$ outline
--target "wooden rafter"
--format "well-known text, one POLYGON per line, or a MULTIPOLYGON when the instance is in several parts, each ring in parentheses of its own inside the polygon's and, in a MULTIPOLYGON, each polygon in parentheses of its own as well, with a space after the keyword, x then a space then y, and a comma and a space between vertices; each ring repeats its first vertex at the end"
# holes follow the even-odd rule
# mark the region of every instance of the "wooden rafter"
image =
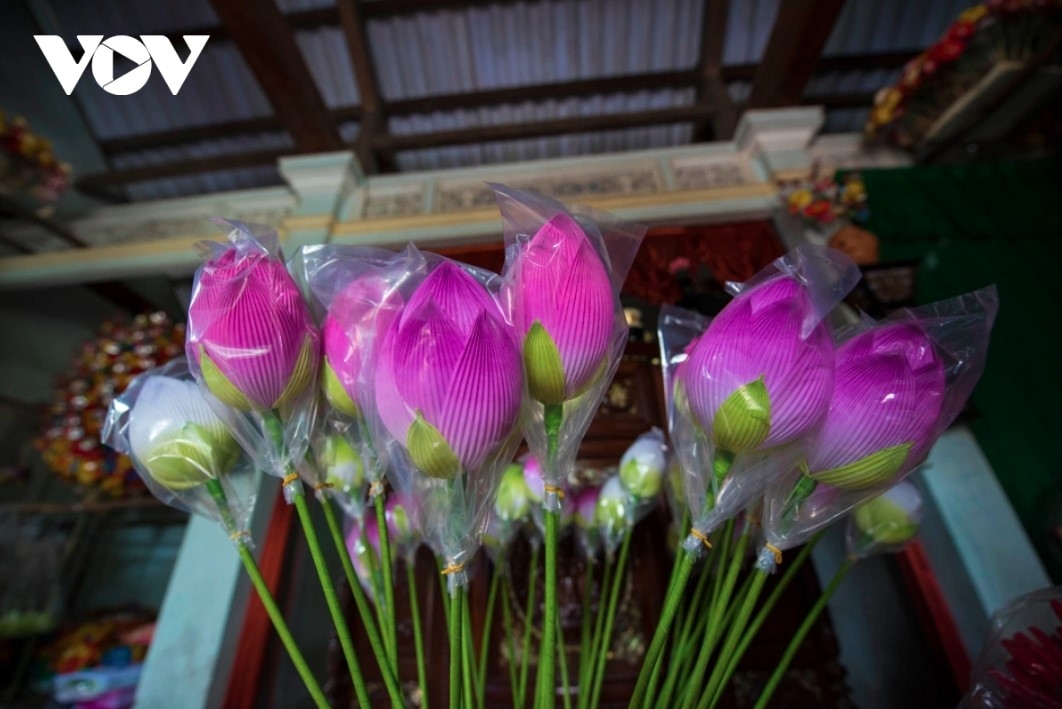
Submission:
POLYGON ((336 123, 324 102, 288 23, 273 0, 212 0, 212 4, 229 36, 239 49, 283 126, 290 134, 299 152, 316 152, 340 149, 342 143, 336 123))
POLYGON ((761 108, 799 104, 803 98, 804 90, 821 59, 822 52, 844 4, 844 0, 790 0, 781 4, 763 57, 755 72, 748 102, 749 108, 761 108))
POLYGON ((737 123, 738 116, 736 107, 731 99, 723 78, 723 56, 730 0, 706 0, 703 15, 700 58, 698 65, 698 100, 701 104, 715 108, 714 118, 711 122, 703 121, 695 127, 694 140, 703 140, 710 137, 721 140, 729 139, 732 135, 737 123), (710 124, 712 128, 712 136, 706 129, 710 124))
POLYGON ((360 0, 337 0, 340 25, 344 35, 360 99, 361 117, 358 135, 354 145, 355 154, 365 174, 372 174, 380 171, 380 161, 373 148, 373 141, 376 136, 387 133, 387 122, 379 82, 362 15, 362 5, 360 0))

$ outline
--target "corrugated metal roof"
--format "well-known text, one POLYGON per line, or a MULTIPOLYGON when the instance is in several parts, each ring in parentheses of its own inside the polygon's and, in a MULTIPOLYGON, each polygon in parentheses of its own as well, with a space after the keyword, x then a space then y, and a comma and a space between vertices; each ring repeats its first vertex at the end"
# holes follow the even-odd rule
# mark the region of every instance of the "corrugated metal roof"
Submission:
MULTIPOLYGON (((694 68, 699 56, 705 0, 553 0, 496 4, 372 19, 366 26, 383 96, 387 100, 694 68)), ((162 80, 151 80, 139 93, 119 98, 106 93, 91 81, 81 81, 76 92, 96 136, 103 140, 271 115, 272 108, 234 44, 220 37, 209 42, 177 98, 171 95, 162 80)), ((971 0, 847 0, 825 48, 826 56, 917 50, 933 42, 971 0)), ((674 145, 692 141, 692 126, 683 124, 402 152, 396 158, 402 170, 482 164, 674 145)), ((390 118, 390 131, 402 135, 691 105, 693 90, 663 90, 607 96, 594 96, 390 118)), ((37 0, 36 6, 51 14, 62 36, 90 33, 107 35, 170 32, 219 24, 209 0, 166 3, 137 0, 37 0)), ((356 106, 359 98, 343 31, 336 25, 296 31, 296 40, 326 104, 331 108, 356 106)), ((782 0, 731 1, 723 54, 724 65, 755 64, 761 60, 782 0)), ((292 146, 286 132, 276 131, 115 156, 114 168, 145 166, 173 161, 292 146)), ((162 179, 130 187, 131 196, 141 199, 276 182, 277 170, 252 168, 184 178, 162 179)), ((815 76, 807 88, 807 97, 849 93, 871 93, 895 79, 898 70, 832 72, 815 76)), ((860 131, 867 109, 828 110, 826 131, 860 131)), ((275 0, 284 13, 300 13, 334 6, 334 0, 275 0)), ((727 88, 736 104, 747 102, 751 83, 734 80, 727 88)), ((356 138, 357 123, 345 122, 339 128, 345 142, 356 138)))

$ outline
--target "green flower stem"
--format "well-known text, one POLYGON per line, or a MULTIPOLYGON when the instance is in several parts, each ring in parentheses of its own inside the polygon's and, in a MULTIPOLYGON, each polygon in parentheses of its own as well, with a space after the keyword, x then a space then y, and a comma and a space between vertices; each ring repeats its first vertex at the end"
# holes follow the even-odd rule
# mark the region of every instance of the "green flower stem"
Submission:
POLYGON ((632 530, 628 530, 620 547, 619 558, 614 573, 608 601, 608 612, 601 644, 598 648, 597 657, 597 666, 593 677, 590 707, 598 707, 607 662, 608 652, 610 647, 620 592, 625 585, 626 564, 628 559, 631 540, 633 536, 632 530))
POLYGON ((509 577, 506 573, 503 582, 505 586, 503 593, 502 611, 503 625, 509 659, 508 663, 510 679, 510 689, 514 706, 517 706, 518 688, 518 676, 516 664, 515 642, 510 604, 511 590, 509 577))
POLYGON ((321 503, 331 536, 339 557, 360 618, 381 673, 385 685, 393 705, 397 707, 403 706, 403 698, 394 672, 390 670, 385 651, 370 604, 356 575, 331 499, 326 497, 321 503))
MULTIPOLYGON (((545 512, 546 531, 545 538, 545 599, 542 641, 539 666, 540 680, 537 685, 541 693, 536 699, 536 706, 547 707, 554 706, 555 684, 555 655, 557 616, 556 577, 559 513, 548 509, 545 512)), ((547 437, 547 459, 546 470, 551 474, 556 471, 560 432, 563 422, 563 404, 545 404, 544 409, 544 425, 547 437)))
MULTIPOLYGON (((340 607, 310 514, 303 487, 300 481, 296 480, 292 485, 294 505, 326 600, 352 679, 359 703, 363 707, 370 706, 367 692, 357 659, 349 629, 340 607)), ((283 435, 283 428, 279 414, 275 411, 263 412, 262 418, 265 431, 271 440, 275 452, 284 462, 284 474, 289 475, 295 473, 294 464, 283 435)))
POLYGON ((530 645, 534 611, 536 600, 537 580, 540 557, 540 548, 535 548, 532 554, 528 583, 523 643, 518 689, 518 707, 526 707, 528 674, 530 661, 530 645))
POLYGON ((296 482, 296 489, 293 496, 296 509, 322 588, 329 611, 336 628, 339 641, 351 675, 360 706, 367 708, 371 706, 363 677, 361 673, 349 628, 341 610, 319 542, 301 483, 296 482))
POLYGON ((675 561, 678 570, 668 590, 657 626, 645 656, 629 706, 634 707, 641 707, 646 700, 649 681, 666 643, 673 619, 684 594, 691 573, 697 558, 685 550, 680 541, 675 561))
MULTIPOLYGON (((683 704, 683 709, 692 709, 701 688, 713 650, 721 638, 724 629, 723 621, 742 565, 749 538, 748 533, 743 533, 734 547, 727 572, 711 609, 706 640, 702 645, 688 682, 683 704)), ((733 525, 732 520, 727 526, 727 542, 732 534, 733 525)))
POLYGON ((727 664, 747 626, 749 620, 769 575, 767 571, 757 568, 752 573, 752 581, 737 614, 729 628, 717 661, 698 705, 698 709, 706 709, 713 704, 713 699, 722 679, 727 664))
POLYGON ((407 578, 408 592, 416 657, 418 683, 421 697, 420 708, 428 709, 428 692, 423 638, 415 573, 415 566, 412 562, 405 564, 407 578))
POLYGON ((558 614, 557 621, 557 650, 560 661, 559 663, 560 667, 561 680, 563 692, 562 696, 564 709, 571 709, 570 689, 567 656, 565 643, 559 617, 558 614))
POLYGON ((822 536, 822 532, 818 532, 808 543, 803 546, 798 554, 787 566, 786 572, 774 587, 755 617, 743 634, 740 642, 735 650, 727 659, 726 667, 713 699, 712 707, 716 705, 737 668, 738 664, 788 586, 810 554, 815 545, 822 536))
POLYGON ((482 707, 484 706, 488 651, 490 644, 492 626, 500 584, 501 574, 498 567, 493 567, 488 595, 478 663, 477 684, 477 706, 482 707))
MULTIPOLYGON (((697 619, 705 620, 707 614, 706 609, 701 609, 710 581, 714 576, 713 567, 716 556, 712 555, 701 572, 689 602, 686 606, 687 612, 679 633, 672 645, 673 649, 664 686, 658 695, 656 691, 656 673, 651 681, 647 696, 656 697, 655 701, 658 706, 667 706, 677 681, 680 677, 684 676, 690 662, 689 651, 692 642, 699 636, 704 623, 694 625, 697 619)), ((664 666, 662 662, 657 665, 658 672, 664 666)))
POLYGON ((245 542, 239 535, 242 530, 236 524, 222 484, 218 479, 210 479, 205 485, 209 493, 216 503, 225 531, 234 537, 237 552, 262 604, 271 620, 280 639, 313 700, 318 709, 327 709, 329 705, 323 692, 301 652, 267 584, 262 576, 256 560, 245 542))
POLYGON ((756 704, 754 709, 765 709, 787 670, 790 663, 812 627, 851 568, 853 564, 852 560, 846 559, 841 565, 791 640, 778 664, 763 690, 756 704))
MULTIPOLYGON (((592 626, 590 610, 590 602, 593 579, 594 562, 588 558, 586 562, 582 590, 580 646, 577 682, 577 689, 580 693, 580 697, 585 686, 584 679, 585 658, 589 657, 591 652, 592 626)), ((577 704, 582 705, 581 698, 577 704)))
POLYGON ((393 564, 384 504, 384 495, 376 495, 374 500, 380 544, 384 596, 385 602, 385 618, 386 622, 381 629, 392 672, 397 676, 398 672, 397 653, 397 639, 393 576, 393 564))
POLYGON ((472 709, 475 699, 475 691, 478 684, 478 678, 475 672, 476 667, 475 652, 472 636, 471 621, 471 614, 469 606, 469 596, 468 592, 462 592, 461 602, 463 606, 462 611, 462 677, 463 687, 462 698, 466 709, 472 709))
POLYGON ((462 613, 464 605, 462 601, 463 587, 457 585, 449 602, 449 634, 450 646, 449 669, 449 709, 457 709, 461 707, 462 687, 463 632, 462 613))
POLYGON ((551 510, 546 510, 545 564, 543 633, 539 665, 540 681, 537 685, 541 694, 536 700, 536 705, 544 708, 553 706, 555 699, 555 663, 557 610, 557 556, 559 513, 551 510))
POLYGON ((595 659, 600 649, 601 640, 604 629, 604 623, 607 612, 607 600, 612 581, 615 562, 611 555, 606 554, 603 568, 597 609, 595 614, 593 631, 590 640, 589 652, 584 656, 580 658, 580 686, 579 705, 580 709, 585 709, 590 706, 593 675, 596 666, 595 659))

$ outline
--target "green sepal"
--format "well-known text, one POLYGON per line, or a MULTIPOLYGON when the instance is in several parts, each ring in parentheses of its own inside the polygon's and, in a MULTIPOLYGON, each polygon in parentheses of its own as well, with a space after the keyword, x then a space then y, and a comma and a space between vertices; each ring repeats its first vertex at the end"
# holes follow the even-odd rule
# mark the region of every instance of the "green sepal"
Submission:
POLYGON ((900 470, 907 459, 912 443, 904 443, 885 448, 846 465, 828 470, 808 473, 809 477, 819 482, 843 489, 860 490, 889 482, 900 470))
POLYGON ((313 346, 313 340, 308 333, 303 341, 298 357, 287 384, 280 396, 271 408, 276 409, 281 409, 299 396, 310 384, 315 374, 315 361, 316 353, 313 346))
POLYGON ((326 357, 323 362, 321 377, 321 388, 328 403, 338 412, 350 418, 355 419, 359 417, 359 408, 342 384, 326 357))
POLYGON ((412 461, 420 470, 431 477, 449 480, 455 478, 461 470, 460 461, 448 443, 436 428, 424 418, 419 410, 407 433, 406 446, 412 461))
POLYGON ((738 388, 723 402, 714 416, 712 428, 712 442, 718 448, 735 454, 754 450, 767 439, 770 432, 771 406, 770 398, 763 376, 738 388))
POLYGON ((151 477, 162 486, 172 490, 184 490, 200 485, 225 473, 235 464, 239 456, 239 447, 235 440, 226 433, 221 436, 204 427, 189 422, 184 424, 179 431, 168 440, 158 442, 141 462, 151 477))
POLYGON ((885 497, 878 497, 858 507, 853 513, 854 520, 859 529, 878 544, 889 545, 901 544, 913 538, 918 530, 918 525, 913 523, 905 510, 885 497))
POLYGON ((249 411, 254 408, 246 397, 221 371, 213 362, 207 353, 203 345, 200 345, 200 368, 203 381, 212 394, 220 401, 231 408, 242 411, 249 411))
POLYGON ((530 396, 543 404, 562 404, 566 397, 566 388, 564 368, 558 348, 552 338, 540 322, 536 320, 525 337, 523 345, 523 360, 530 396))

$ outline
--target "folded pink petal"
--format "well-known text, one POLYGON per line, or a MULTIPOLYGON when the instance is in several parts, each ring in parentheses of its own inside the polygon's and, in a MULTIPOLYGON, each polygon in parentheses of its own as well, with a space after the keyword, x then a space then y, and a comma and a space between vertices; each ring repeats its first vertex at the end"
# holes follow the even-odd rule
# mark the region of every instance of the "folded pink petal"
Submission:
POLYGON ((353 281, 334 299, 323 321, 321 331, 323 355, 335 373, 340 383, 353 401, 358 402, 361 396, 358 388, 365 351, 374 332, 386 333, 401 307, 401 297, 386 280, 378 277, 364 276, 353 281))
POLYGON ((736 390, 762 377, 770 399, 771 413, 769 435, 759 448, 765 449, 791 441, 806 433, 826 413, 834 376, 833 346, 826 326, 818 324, 807 337, 802 336, 806 323, 815 316, 813 304, 803 284, 783 276, 741 293, 716 317, 695 344, 677 374, 685 385, 692 411, 705 429, 709 431, 720 407, 736 390))
POLYGON ((522 394, 522 364, 518 348, 497 304, 480 283, 459 267, 444 261, 424 280, 384 337, 376 362, 375 383, 377 408, 383 425, 394 438, 404 445, 409 428, 418 413, 439 431, 466 470, 476 470, 494 447, 509 436, 517 422, 522 394))
POLYGON ((287 386, 308 336, 315 351, 318 346, 318 335, 297 287, 281 261, 258 252, 239 254, 232 247, 201 267, 189 311, 189 335, 186 352, 190 358, 199 363, 201 347, 230 382, 256 407, 265 409, 274 406, 287 386))
POLYGON ((567 214, 557 214, 540 229, 517 259, 513 273, 514 324, 520 333, 526 334, 536 321, 540 322, 556 344, 565 370, 566 394, 572 398, 582 392, 610 350, 615 316, 615 305, 611 282, 604 264, 580 226, 567 214))
POLYGON ((945 392, 945 374, 943 365, 931 341, 921 327, 911 321, 878 327, 856 336, 842 345, 837 352, 836 378, 830 407, 821 430, 809 446, 808 466, 811 472, 830 470, 859 460, 883 449, 907 443, 913 445, 902 470, 907 471, 920 462, 931 447, 945 392))

